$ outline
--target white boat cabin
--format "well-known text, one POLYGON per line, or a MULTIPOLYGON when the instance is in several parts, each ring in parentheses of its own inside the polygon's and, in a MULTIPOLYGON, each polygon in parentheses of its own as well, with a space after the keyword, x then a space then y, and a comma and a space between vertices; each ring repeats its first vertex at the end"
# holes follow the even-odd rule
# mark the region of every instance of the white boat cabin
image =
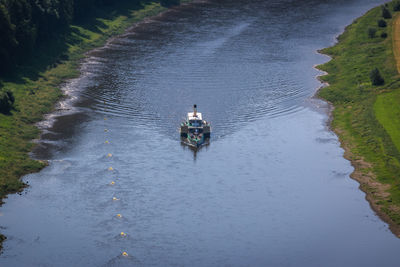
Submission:
POLYGON ((202 114, 199 112, 189 112, 187 115, 187 121, 189 122, 189 126, 197 127, 201 127, 202 125, 202 114))

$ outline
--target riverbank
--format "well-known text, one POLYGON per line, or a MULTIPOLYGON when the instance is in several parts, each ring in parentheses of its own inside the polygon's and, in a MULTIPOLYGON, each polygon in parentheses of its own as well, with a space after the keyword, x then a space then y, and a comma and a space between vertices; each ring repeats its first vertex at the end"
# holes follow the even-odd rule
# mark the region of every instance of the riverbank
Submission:
POLYGON ((338 38, 338 42, 332 47, 323 49, 319 52, 331 56, 331 61, 316 67, 328 73, 319 78, 329 85, 319 90, 318 96, 333 105, 331 127, 338 136, 345 151, 345 157, 350 160, 355 170, 350 176, 360 183, 360 189, 366 193, 366 198, 375 212, 387 223, 394 234, 400 237, 400 121, 400 78, 394 51, 394 47, 400 47, 399 41, 395 37, 394 32, 398 33, 400 29, 397 25, 400 17, 399 13, 395 7, 397 1, 393 1, 383 6, 374 8, 348 26, 338 38), (384 85, 373 85, 370 78, 370 73, 375 67, 379 70, 384 80, 384 85), (384 8, 392 14, 383 18, 384 8))
MULTIPOLYGON (((116 5, 107 9, 79 25, 71 25, 68 32, 61 38, 48 43, 37 50, 31 60, 19 68, 11 75, 1 78, 0 82, 4 90, 12 91, 15 97, 15 106, 10 115, 0 114, 0 204, 5 196, 10 193, 20 192, 26 185, 19 179, 24 175, 41 170, 47 163, 43 161, 38 161, 30 158, 28 153, 32 150, 35 145, 32 140, 39 137, 40 131, 34 124, 43 119, 44 115, 52 111, 55 103, 63 97, 60 85, 67 80, 79 76, 79 65, 86 52, 97 47, 104 45, 109 38, 122 33, 134 23, 141 21, 145 18, 157 15, 168 9, 160 5, 158 1, 143 1, 142 5, 131 4, 127 2, 116 5)), ((5 237, 0 235, 0 248, 5 237)), ((181 3, 193 2, 190 0, 185 0, 181 3)))

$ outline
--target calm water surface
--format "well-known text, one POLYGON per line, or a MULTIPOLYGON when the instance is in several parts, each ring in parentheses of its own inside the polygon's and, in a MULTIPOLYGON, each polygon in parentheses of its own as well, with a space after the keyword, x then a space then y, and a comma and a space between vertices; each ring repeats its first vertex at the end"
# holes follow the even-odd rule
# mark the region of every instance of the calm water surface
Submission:
POLYGON ((31 186, 21 195, 11 195, 0 209, 1 232, 8 236, 4 251, 0 258, 0 266, 398 266, 400 242, 370 208, 356 182, 348 178, 353 168, 345 159, 336 137, 326 127, 326 116, 320 102, 309 100, 319 86, 313 66, 328 59, 315 50, 331 45, 336 35, 356 17, 383 1, 375 0, 235 1, 214 1, 178 8, 133 28, 124 35, 112 41, 104 48, 92 52, 82 67, 82 76, 66 85, 65 90, 72 97, 59 105, 58 118, 51 116, 42 125, 45 130, 35 157, 50 160, 50 165, 39 173, 28 175, 24 178, 31 186), (195 102, 213 126, 212 143, 196 153, 180 144, 177 126, 195 102), (52 127, 46 128, 48 122, 55 122, 52 127), (130 256, 120 256, 125 250, 130 256))

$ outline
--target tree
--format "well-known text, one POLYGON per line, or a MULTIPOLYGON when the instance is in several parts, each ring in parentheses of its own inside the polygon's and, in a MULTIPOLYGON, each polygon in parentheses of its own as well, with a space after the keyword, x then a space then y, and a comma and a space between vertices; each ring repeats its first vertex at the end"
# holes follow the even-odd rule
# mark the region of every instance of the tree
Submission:
POLYGON ((15 25, 11 23, 10 15, 7 7, 0 1, 0 37, 1 35, 0 42, 0 70, 7 69, 7 66, 14 63, 13 54, 9 53, 17 47, 18 43, 15 37, 15 25))
POLYGON ((392 16, 389 10, 385 7, 383 7, 382 10, 382 17, 386 19, 388 19, 392 18, 392 16))
POLYGON ((381 27, 386 27, 387 25, 386 21, 382 19, 378 20, 378 26, 381 27))
MULTIPOLYGON (((92 19, 97 12, 101 14, 110 11, 105 7, 117 3, 128 2, 131 4, 138 4, 147 2, 150 0, 0 0, 0 75, 13 72, 16 66, 25 62, 34 54, 35 49, 45 45, 50 40, 57 39, 67 32, 72 21, 78 22, 79 20, 92 19)), ((180 0, 159 0, 163 5, 168 6, 179 4, 180 0)))
POLYGON ((15 57, 17 61, 21 60, 32 51, 36 40, 36 25, 32 23, 32 7, 28 0, 24 0, 9 1, 9 8, 11 23, 15 25, 15 37, 18 44, 17 50, 13 56, 15 57))
POLYGON ((0 91, 0 113, 7 114, 9 114, 11 110, 15 101, 15 99, 13 93, 10 91, 0 91))
POLYGON ((396 1, 393 6, 393 11, 396 11, 394 12, 399 11, 400 11, 400 1, 396 1))
MULTIPOLYGON (((73 18, 73 9, 75 1, 78 3, 85 0, 73 1, 75 0, 0 0, 0 72, 8 72, 12 71, 14 66, 25 61, 31 55, 35 48, 40 42, 44 42, 61 34, 66 30, 73 18)), ((94 5, 89 8, 94 8, 94 5)))
POLYGON ((376 68, 374 69, 370 72, 370 79, 372 84, 376 86, 381 85, 385 84, 384 83, 384 80, 380 74, 379 70, 376 68))

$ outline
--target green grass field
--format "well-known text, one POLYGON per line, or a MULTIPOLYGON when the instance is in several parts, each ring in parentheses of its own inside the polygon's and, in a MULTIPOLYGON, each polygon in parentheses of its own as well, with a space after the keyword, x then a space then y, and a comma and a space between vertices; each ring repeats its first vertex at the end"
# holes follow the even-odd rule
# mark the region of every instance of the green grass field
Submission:
POLYGON ((374 105, 374 110, 376 117, 379 122, 384 128, 389 135, 392 141, 396 147, 399 152, 400 150, 400 93, 398 89, 396 91, 379 95, 374 105))
POLYGON ((377 26, 377 21, 382 18, 381 7, 374 8, 353 22, 338 39, 338 43, 332 47, 324 49, 320 52, 331 56, 332 60, 317 67, 329 73, 320 78, 330 84, 319 91, 319 96, 331 102, 334 106, 332 126, 340 138, 345 147, 350 150, 350 158, 353 162, 361 159, 368 163, 361 171, 379 183, 361 184, 361 188, 365 191, 375 204, 379 212, 390 217, 389 222, 396 227, 400 226, 400 77, 398 73, 393 52, 392 32, 393 22, 399 15, 393 11, 393 1, 386 5, 395 18, 386 19, 387 27, 382 28, 377 26), (372 85, 369 74, 373 68, 378 68, 385 81, 385 85, 379 86, 372 85), (384 194, 376 194, 380 185, 390 185, 384 194), (375 38, 371 38, 368 34, 369 27, 377 30, 375 38), (381 33, 387 33, 387 38, 381 37, 381 33))

